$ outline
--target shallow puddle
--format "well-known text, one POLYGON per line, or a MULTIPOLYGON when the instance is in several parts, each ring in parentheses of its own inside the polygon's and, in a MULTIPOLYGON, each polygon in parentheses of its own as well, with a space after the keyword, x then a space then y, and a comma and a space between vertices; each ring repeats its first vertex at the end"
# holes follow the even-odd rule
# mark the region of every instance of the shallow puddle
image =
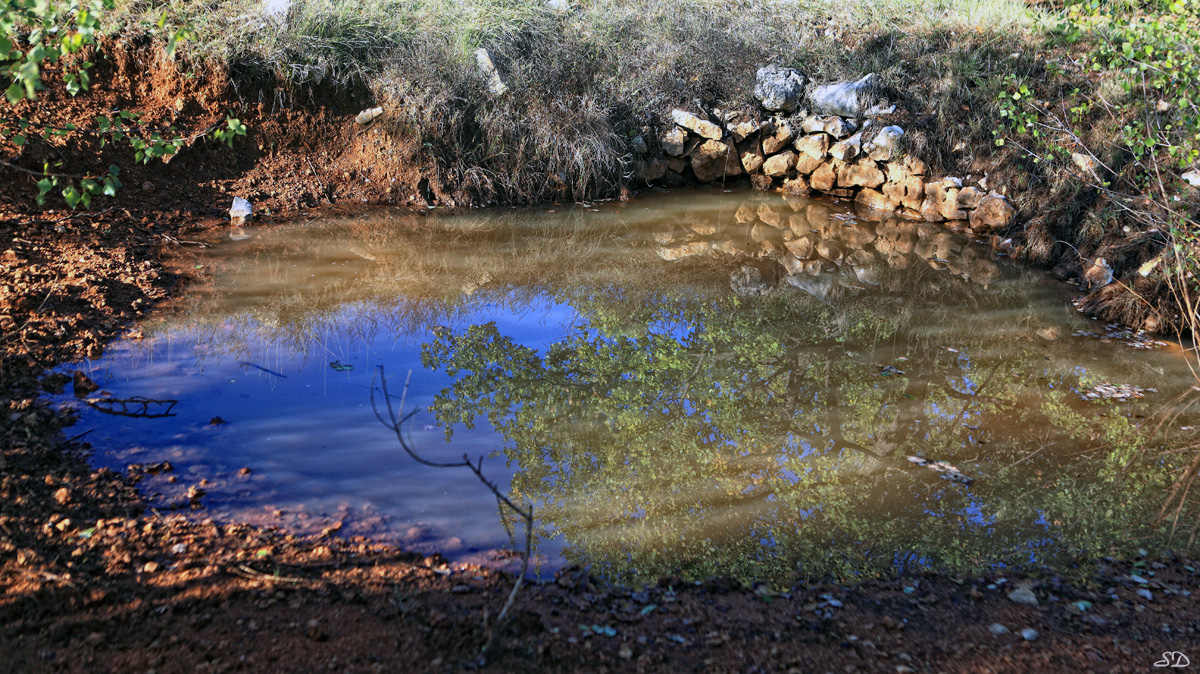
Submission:
POLYGON ((212 248, 204 262, 216 280, 189 300, 188 308, 81 366, 102 388, 73 404, 100 465, 137 471, 161 508, 203 505, 197 516, 281 526, 301 533, 369 536, 461 560, 500 562, 520 530, 468 471, 417 466, 375 417, 369 395, 376 368, 384 367, 396 396, 410 370, 411 443, 431 460, 485 456, 484 468, 517 502, 536 504, 536 561, 540 573, 577 562, 612 580, 721 574, 748 579, 882 575, 925 568, 967 572, 990 567, 1070 560, 1156 542, 1143 523, 1156 514, 1183 453, 1159 454, 1185 441, 1195 420, 1180 402, 1195 382, 1178 348, 1110 330, 1076 313, 1068 288, 1006 262, 959 234, 921 223, 869 220, 841 204, 737 193, 681 191, 629 202, 419 216, 382 209, 245 232, 212 248))

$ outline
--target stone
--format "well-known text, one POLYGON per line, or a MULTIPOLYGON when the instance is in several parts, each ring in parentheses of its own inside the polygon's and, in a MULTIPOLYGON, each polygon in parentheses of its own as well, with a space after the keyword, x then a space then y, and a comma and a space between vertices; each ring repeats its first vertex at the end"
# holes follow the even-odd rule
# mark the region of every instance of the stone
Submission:
POLYGON ((890 212, 895 210, 895 206, 891 202, 884 194, 874 189, 864 188, 855 196, 855 202, 866 208, 881 211, 885 211, 890 212))
POLYGON ((686 129, 702 137, 710 140, 719 141, 723 137, 724 133, 720 126, 679 109, 674 109, 671 114, 673 120, 677 125, 686 129))
POLYGON ((758 172, 762 168, 764 161, 764 153, 762 147, 757 139, 748 139, 737 144, 737 148, 741 163, 744 170, 747 174, 753 174, 758 172))
POLYGON ((1086 289, 1091 290, 1108 285, 1114 282, 1114 275, 1113 270, 1104 257, 1099 257, 1092 261, 1085 260, 1085 268, 1083 276, 1084 286, 1086 289))
POLYGON ((991 192, 980 200, 979 204, 970 214, 969 218, 971 230, 981 234, 988 234, 992 231, 1006 226, 1015 214, 1015 209, 1010 205, 1005 197, 995 192, 991 192))
POLYGON ((800 175, 809 175, 818 168, 823 163, 823 159, 814 157, 808 153, 801 152, 798 157, 795 169, 800 175))
POLYGON ((253 208, 250 202, 240 197, 234 197, 229 213, 231 219, 231 223, 235 226, 239 226, 252 216, 253 208))
POLYGON ((976 208, 983 196, 982 192, 977 188, 972 186, 968 186, 961 189, 958 193, 958 204, 961 208, 970 210, 976 208))
POLYGON ((898 154, 900 142, 905 133, 902 127, 893 125, 882 128, 862 149, 874 160, 884 162, 890 161, 898 154))
POLYGON ((1193 187, 1200 188, 1200 170, 1196 169, 1191 169, 1181 175, 1181 178, 1191 186, 1193 187))
POLYGON ((661 136, 660 143, 664 152, 670 155, 678 157, 683 155, 687 136, 686 132, 678 127, 672 127, 661 136))
POLYGON ((829 155, 830 137, 823 133, 817 133, 797 139, 793 144, 794 149, 815 159, 822 160, 829 155))
POLYGON ((914 209, 919 209, 924 199, 924 184, 920 176, 910 175, 897 182, 890 180, 882 186, 882 191, 892 204, 894 208, 903 207, 914 209))
POLYGON ((667 168, 671 171, 677 174, 681 174, 688 165, 689 163, 687 160, 680 157, 672 157, 667 160, 667 168))
POLYGON ((767 175, 777 177, 787 175, 795 166, 797 159, 797 154, 791 151, 787 151, 767 158, 763 166, 763 172, 767 175))
POLYGON ((829 148, 829 154, 837 159, 848 162, 854 160, 859 154, 861 150, 861 142, 862 136, 860 132, 850 137, 836 143, 829 148))
MULTIPOLYGON (((923 200, 919 210, 921 217, 928 222, 939 222, 943 220, 941 213, 940 203, 940 199, 933 196, 927 195, 923 200)), ((928 185, 925 186, 928 190, 928 185)))
POLYGON ((802 176, 796 176, 796 177, 784 180, 783 183, 783 188, 786 194, 797 196, 808 196, 811 192, 811 188, 806 179, 802 176))
POLYGON ((1026 628, 1021 630, 1021 635, 1024 640, 1029 641, 1033 641, 1039 638, 1039 633, 1035 629, 1031 628, 1026 628))
POLYGON ((660 258, 668 261, 672 261, 688 257, 702 255, 708 251, 708 244, 701 242, 689 242, 670 247, 662 247, 657 251, 660 258))
POLYGON ((648 147, 644 138, 640 135, 634 137, 631 141, 631 147, 634 152, 638 154, 644 154, 648 152, 648 147))
POLYGON ((944 177, 941 183, 943 187, 950 188, 963 188, 963 182, 961 178, 955 177, 944 177))
POLYGON ((547 0, 545 6, 555 12, 562 14, 569 13, 570 5, 568 0, 547 0))
POLYGON ((723 142, 714 140, 706 140, 695 149, 691 156, 691 165, 697 180, 701 182, 709 182, 721 177, 739 175, 742 171, 741 161, 733 147, 723 142))
POLYGON ((927 221, 952 220, 961 220, 967 218, 967 214, 958 208, 958 189, 954 187, 947 187, 944 182, 925 183, 925 199, 921 207, 921 211, 927 221))
POLYGON ((740 142, 759 132, 763 125, 756 120, 747 120, 729 127, 729 131, 734 140, 740 142))
POLYGON ((1015 603, 1035 607, 1039 605, 1036 596, 1028 585, 1022 585, 1015 588, 1007 594, 1008 598, 1015 603))
POLYGON ((875 162, 868 158, 852 164, 846 164, 838 174, 838 186, 843 187, 851 187, 858 186, 870 188, 877 188, 885 182, 884 175, 875 162))
POLYGON ((801 131, 806 134, 823 133, 825 130, 825 122, 822 118, 815 116, 807 116, 801 123, 801 131))
POLYGON ((1080 169, 1085 172, 1091 172, 1097 167, 1098 163, 1092 156, 1076 152, 1072 152, 1070 155, 1071 161, 1080 169))
POLYGON ((815 87, 809 96, 810 105, 817 113, 847 117, 857 117, 873 103, 874 95, 881 83, 878 75, 871 73, 854 82, 838 82, 815 87))
POLYGON ((1009 629, 1003 625, 999 623, 993 623, 988 628, 990 633, 997 636, 1011 633, 1009 629))
POLYGON ((478 70, 484 77, 487 82, 488 89, 494 96, 501 96, 508 92, 509 87, 501 79, 498 72, 493 63, 487 50, 481 47, 475 51, 475 57, 478 70))
POLYGON ((794 137, 794 131, 791 125, 786 121, 775 126, 772 133, 763 136, 762 143, 763 152, 769 155, 778 152, 789 144, 794 137))
POLYGON ((361 111, 355 118, 355 122, 360 125, 364 125, 368 124, 383 114, 384 111, 382 107, 374 107, 361 111))
POLYGON ((834 116, 836 117, 829 117, 824 120, 823 127, 824 131, 829 134, 838 139, 847 137, 853 133, 857 127, 854 121, 834 116))
POLYGON ((837 172, 833 160, 824 163, 811 174, 810 181, 811 188, 821 191, 827 191, 833 188, 837 180, 837 172))
POLYGON ((802 99, 805 87, 807 83, 807 77, 795 69, 771 64, 758 69, 756 76, 756 83, 754 94, 766 110, 789 112, 793 111, 802 99))

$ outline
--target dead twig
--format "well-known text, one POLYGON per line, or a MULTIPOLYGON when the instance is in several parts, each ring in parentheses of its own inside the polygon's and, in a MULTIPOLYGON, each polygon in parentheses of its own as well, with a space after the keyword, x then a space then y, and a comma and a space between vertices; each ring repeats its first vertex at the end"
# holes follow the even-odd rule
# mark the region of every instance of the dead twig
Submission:
POLYGON ((481 658, 486 659, 502 624, 511 608, 528 572, 532 544, 534 517, 533 505, 522 508, 513 502, 494 482, 484 475, 482 468, 483 456, 473 463, 465 453, 461 461, 447 462, 431 461, 419 455, 403 432, 403 424, 413 418, 419 410, 404 411, 412 374, 411 369, 408 373, 398 407, 394 406, 392 400, 394 396, 389 393, 383 366, 378 366, 379 386, 385 404, 386 418, 375 397, 376 387, 375 380, 376 372, 372 373, 370 396, 372 409, 380 422, 395 434, 402 448, 418 464, 436 468, 466 467, 493 493, 498 502, 521 518, 525 525, 525 546, 521 569, 502 609, 496 617, 495 623, 489 626, 485 615, 487 640, 481 651, 481 658))

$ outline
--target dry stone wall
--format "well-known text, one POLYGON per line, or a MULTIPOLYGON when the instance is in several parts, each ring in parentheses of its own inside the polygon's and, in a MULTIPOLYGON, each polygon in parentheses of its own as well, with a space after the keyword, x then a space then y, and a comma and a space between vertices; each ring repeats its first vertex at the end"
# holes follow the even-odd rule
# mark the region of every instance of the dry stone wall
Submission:
MULTIPOLYGON (((985 177, 969 182, 957 177, 932 175, 923 161, 901 151, 904 128, 879 124, 866 113, 856 118, 812 113, 799 107, 800 85, 808 80, 791 70, 768 66, 759 71, 758 94, 768 115, 771 107, 791 112, 763 118, 762 111, 739 113, 672 111, 673 126, 661 134, 657 157, 645 141, 634 146, 647 148, 637 165, 637 177, 646 182, 664 184, 705 183, 747 175, 755 189, 776 189, 795 196, 822 194, 854 200, 861 208, 909 221, 940 222, 984 238, 1007 226, 1016 212, 1004 195, 990 190, 985 177)), ((808 94, 814 109, 858 110, 866 106, 855 104, 876 78, 870 75, 857 82, 821 85, 808 94)))

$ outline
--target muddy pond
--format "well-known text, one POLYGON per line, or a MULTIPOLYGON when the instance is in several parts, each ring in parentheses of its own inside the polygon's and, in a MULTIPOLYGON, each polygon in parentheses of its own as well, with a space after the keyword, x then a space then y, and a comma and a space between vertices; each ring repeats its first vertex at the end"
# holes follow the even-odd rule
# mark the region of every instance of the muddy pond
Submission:
POLYGON ((410 371, 408 438, 430 460, 484 457, 483 468, 516 502, 535 504, 535 573, 577 563, 612 581, 723 575, 744 579, 849 578, 933 570, 957 572, 1078 560, 1168 544, 1167 527, 1150 528, 1198 424, 1187 395, 1196 382, 1179 347, 1098 324, 1072 306, 1073 288, 1007 261, 962 234, 922 223, 873 219, 843 203, 714 190, 655 193, 633 201, 422 215, 385 209, 308 217, 292 225, 234 230, 200 259, 214 280, 192 291, 182 311, 146 323, 138 336, 111 345, 101 358, 68 366, 86 372, 101 389, 60 403, 76 409, 97 465, 137 472, 154 505, 220 521, 245 521, 310 535, 365 536, 463 561, 505 564, 522 531, 467 470, 418 466, 375 417, 369 392, 381 366, 398 396, 410 371))

